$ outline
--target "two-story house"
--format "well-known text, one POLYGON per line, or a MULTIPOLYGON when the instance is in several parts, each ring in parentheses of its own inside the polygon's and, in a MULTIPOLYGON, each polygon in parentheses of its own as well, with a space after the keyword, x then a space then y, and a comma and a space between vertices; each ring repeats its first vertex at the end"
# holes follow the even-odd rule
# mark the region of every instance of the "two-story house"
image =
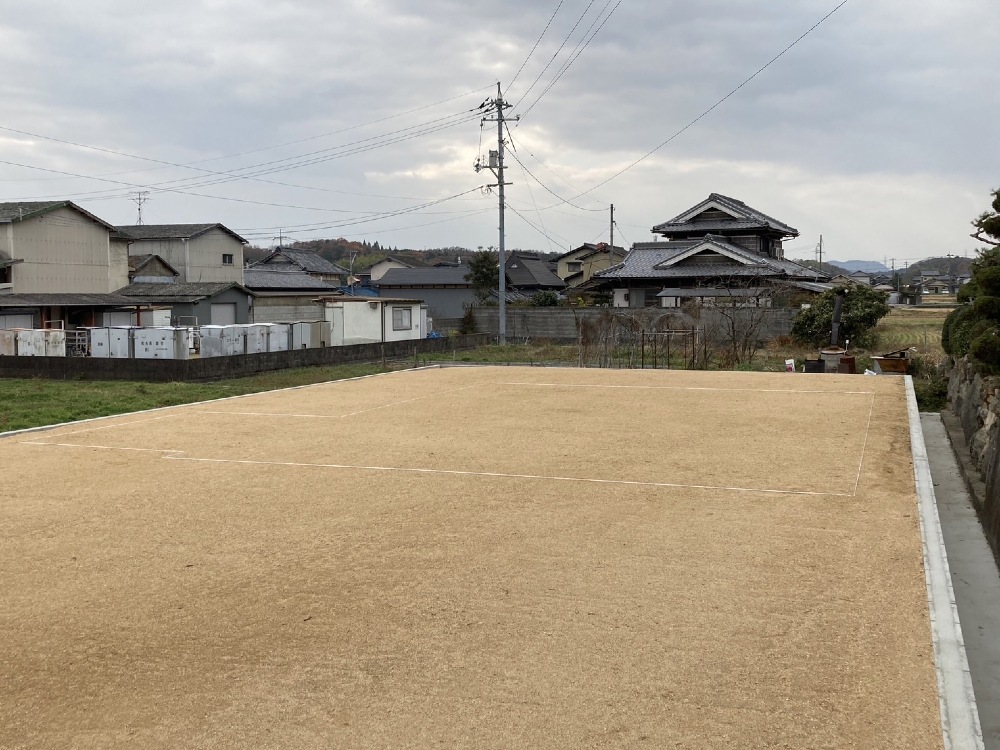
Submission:
POLYGON ((712 192, 708 198, 677 216, 652 228, 662 239, 654 242, 636 243, 624 261, 594 275, 591 285, 613 292, 613 306, 638 308, 650 306, 677 307, 692 299, 705 301, 720 297, 743 297, 760 299, 766 290, 780 283, 799 286, 816 293, 823 290, 814 283, 826 280, 825 276, 784 258, 783 239, 799 236, 797 230, 733 198, 712 192))
POLYGON ((112 239, 114 227, 70 201, 0 203, 0 295, 62 293, 107 294, 129 283, 126 245, 112 239))
POLYGON ((220 223, 178 224, 121 226, 114 227, 116 237, 128 243, 128 254, 133 256, 156 255, 179 273, 178 283, 224 282, 243 283, 243 248, 247 241, 220 223))
POLYGON ((574 288, 587 283, 594 274, 605 269, 622 262, 627 254, 624 248, 617 246, 612 247, 605 242, 599 243, 586 243, 555 258, 556 274, 566 282, 567 287, 574 288))

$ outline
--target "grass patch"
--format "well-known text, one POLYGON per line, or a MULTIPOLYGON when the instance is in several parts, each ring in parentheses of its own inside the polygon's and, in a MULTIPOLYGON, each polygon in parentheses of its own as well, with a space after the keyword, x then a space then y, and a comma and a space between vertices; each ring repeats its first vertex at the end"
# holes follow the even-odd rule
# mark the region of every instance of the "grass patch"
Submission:
POLYGON ((333 366, 290 369, 226 381, 153 383, 129 381, 85 381, 30 379, 0 380, 0 432, 61 423, 233 396, 374 374, 386 371, 380 364, 352 364, 333 366))

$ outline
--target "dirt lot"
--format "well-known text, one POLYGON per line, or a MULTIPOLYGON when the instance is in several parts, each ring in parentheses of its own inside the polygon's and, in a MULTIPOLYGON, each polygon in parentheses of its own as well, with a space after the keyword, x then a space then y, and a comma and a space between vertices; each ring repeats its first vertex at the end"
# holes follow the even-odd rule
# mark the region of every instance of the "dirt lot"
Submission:
POLYGON ((0 748, 41 748, 736 747, 940 748, 942 743, 902 380, 792 374, 566 370, 503 367, 415 371, 127 416, 0 439, 0 577, 0 748))

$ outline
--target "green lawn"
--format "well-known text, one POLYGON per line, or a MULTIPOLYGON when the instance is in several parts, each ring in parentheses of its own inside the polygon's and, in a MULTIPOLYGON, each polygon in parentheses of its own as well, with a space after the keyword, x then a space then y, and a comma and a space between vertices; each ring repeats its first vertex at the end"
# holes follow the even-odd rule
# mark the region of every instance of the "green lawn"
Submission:
POLYGON ((337 366, 293 369, 221 382, 189 383, 148 383, 128 381, 76 381, 33 379, 18 379, 0 380, 0 432, 187 403, 373 374, 385 371, 381 364, 352 364, 337 366))

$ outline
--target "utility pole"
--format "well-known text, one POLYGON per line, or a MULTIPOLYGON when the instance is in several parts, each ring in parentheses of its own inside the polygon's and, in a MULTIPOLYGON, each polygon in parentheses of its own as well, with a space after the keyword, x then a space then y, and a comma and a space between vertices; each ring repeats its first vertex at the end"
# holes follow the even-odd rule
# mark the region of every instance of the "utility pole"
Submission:
POLYGON ((498 182, 487 187, 498 187, 499 199, 499 242, 498 247, 499 279, 499 302, 498 343, 503 346, 506 342, 506 289, 505 266, 505 201, 504 186, 510 184, 504 182, 504 144, 503 130, 505 121, 504 111, 512 106, 503 100, 500 82, 497 82, 497 99, 490 101, 487 111, 492 110, 493 116, 483 118, 482 122, 497 122, 497 151, 490 151, 488 163, 484 165, 478 156, 475 165, 475 170, 489 169, 497 179, 498 182))
POLYGON ((613 252, 614 248, 614 205, 610 203, 610 229, 609 260, 611 265, 613 265, 613 260, 614 256, 613 252))
POLYGON ((137 205, 137 220, 136 225, 139 226, 143 225, 142 210, 143 204, 149 200, 147 196, 149 195, 149 191, 138 191, 134 196, 129 199, 137 205))
POLYGON ((817 247, 818 260, 819 264, 819 270, 822 274, 823 256, 823 238, 820 234, 819 241, 817 247))

